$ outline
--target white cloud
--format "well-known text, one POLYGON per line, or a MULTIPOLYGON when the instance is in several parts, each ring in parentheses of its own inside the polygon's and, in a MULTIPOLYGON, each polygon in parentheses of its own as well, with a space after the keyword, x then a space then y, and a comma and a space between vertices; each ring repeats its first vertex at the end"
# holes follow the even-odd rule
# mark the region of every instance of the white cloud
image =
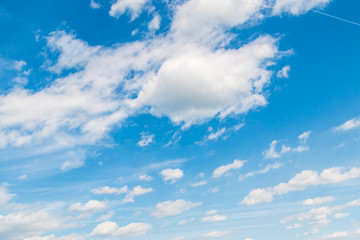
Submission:
POLYGON ((58 219, 52 214, 42 210, 37 211, 29 211, 17 212, 11 213, 7 215, 0 215, 0 235, 2 239, 13 240, 23 240, 34 236, 38 236, 42 233, 47 231, 63 229, 64 225, 63 221, 58 219))
POLYGON ((261 106, 265 106, 267 102, 263 95, 263 89, 270 80, 271 72, 264 68, 268 59, 275 57, 278 53, 274 38, 268 36, 263 36, 239 49, 227 50, 220 49, 215 51, 202 47, 188 44, 179 46, 175 53, 163 63, 158 72, 147 82, 143 86, 137 98, 128 102, 134 107, 150 106, 150 112, 156 116, 167 116, 176 124, 182 124, 186 127, 206 121, 216 116, 223 118, 231 114, 240 114, 261 106))
POLYGON ((222 128, 220 129, 216 132, 214 132, 208 135, 208 140, 216 140, 225 133, 226 129, 227 128, 222 128))
POLYGON ((196 187, 203 186, 209 183, 206 181, 202 181, 195 183, 191 184, 192 187, 196 187))
POLYGON ((146 234, 148 231, 152 229, 152 225, 145 223, 131 223, 123 227, 119 227, 115 222, 107 221, 98 225, 97 225, 90 235, 93 236, 103 237, 110 236, 118 236, 135 237, 146 234))
POLYGON ((96 9, 100 8, 101 7, 100 3, 95 1, 96 0, 91 0, 90 5, 91 8, 96 9))
POLYGON ((216 222, 223 221, 227 220, 227 217, 224 215, 215 215, 211 216, 207 216, 202 218, 201 221, 204 222, 216 222))
POLYGON ((286 183, 281 183, 276 186, 262 189, 254 189, 243 199, 241 203, 247 205, 252 205, 264 203, 273 201, 273 197, 276 195, 282 195, 288 193, 288 192, 305 190, 307 188, 311 186, 321 185, 344 182, 353 179, 360 177, 360 168, 355 167, 346 172, 343 168, 339 167, 333 167, 335 168, 324 169, 320 174, 316 171, 306 170, 301 172, 291 179, 286 183))
POLYGON ((115 188, 107 186, 106 186, 95 189, 93 189, 90 191, 94 194, 116 194, 118 195, 129 192, 128 191, 128 190, 127 186, 126 186, 119 188, 115 188))
POLYGON ((17 178, 20 180, 26 180, 27 179, 27 175, 25 174, 20 176, 17 178))
POLYGON ((72 234, 64 236, 56 237, 53 233, 52 235, 44 236, 39 236, 31 237, 23 239, 24 240, 84 240, 85 238, 86 237, 76 234, 72 234))
POLYGON ((314 8, 327 6, 326 5, 332 0, 276 0, 276 1, 273 7, 273 14, 275 15, 279 15, 285 12, 285 13, 289 13, 294 15, 298 15, 303 14, 314 8))
POLYGON ((334 219, 339 219, 344 218, 350 216, 350 214, 348 213, 337 213, 334 215, 334 219))
POLYGON ((166 169, 161 171, 160 173, 162 176, 164 181, 166 182, 170 180, 172 184, 173 183, 177 180, 183 177, 184 175, 182 170, 178 168, 176 169, 166 169))
POLYGON ((138 196, 153 192, 153 189, 151 188, 143 188, 140 186, 136 186, 128 193, 122 201, 122 203, 127 203, 134 202, 134 197, 137 196, 138 196))
POLYGON ((283 224, 293 221, 303 222, 305 221, 309 221, 309 225, 312 226, 314 231, 308 232, 303 235, 315 234, 319 232, 319 227, 327 226, 331 222, 330 217, 331 215, 335 219, 348 216, 348 214, 341 212, 345 209, 355 207, 360 207, 360 199, 358 199, 341 205, 339 205, 332 207, 325 206, 317 208, 314 208, 309 211, 302 213, 294 215, 289 216, 282 219, 280 223, 283 224))
POLYGON ((256 13, 263 8, 263 0, 226 0, 218 1, 196 0, 190 0, 177 7, 172 26, 172 30, 178 38, 182 38, 186 41, 196 41, 198 42, 218 37, 222 34, 223 28, 227 29, 246 22, 251 18, 256 18, 256 13))
POLYGON ((138 146, 143 147, 148 146, 149 144, 154 142, 154 138, 155 136, 156 135, 152 134, 141 133, 141 139, 137 144, 138 146))
POLYGON ((73 204, 67 209, 70 211, 90 212, 96 212, 101 211, 107 208, 107 203, 96 200, 89 200, 87 203, 83 204, 82 204, 79 202, 73 204))
POLYGON ((0 186, 0 207, 2 207, 6 206, 11 199, 15 196, 14 194, 10 194, 7 189, 8 185, 7 183, 2 183, 0 186))
POLYGON ((286 226, 286 229, 289 230, 302 228, 302 225, 297 223, 295 224, 290 226, 286 226))
POLYGON ((177 215, 192 208, 202 205, 202 202, 197 202, 195 203, 190 201, 186 201, 181 199, 174 201, 167 201, 159 203, 156 206, 156 210, 152 212, 152 216, 156 218, 160 218, 168 216, 177 215))
POLYGON ((330 197, 332 196, 328 197, 319 197, 312 199, 308 199, 304 201, 303 201, 302 205, 309 206, 313 205, 317 205, 327 203, 333 202, 334 201, 334 197, 330 197))
POLYGON ((273 169, 277 169, 283 166, 283 164, 278 162, 276 162, 272 164, 268 164, 265 168, 258 171, 256 171, 250 172, 244 175, 240 175, 238 179, 239 181, 243 181, 245 179, 249 177, 255 176, 259 174, 264 174, 268 172, 273 169))
POLYGON ((143 9, 145 5, 149 0, 118 0, 114 3, 113 3, 109 12, 110 16, 117 17, 121 16, 123 14, 128 10, 131 15, 131 20, 132 20, 136 19, 143 10, 143 9))
POLYGON ((307 145, 307 141, 311 133, 311 131, 307 131, 298 136, 298 137, 300 144, 298 147, 294 148, 287 146, 284 143, 281 147, 281 149, 279 153, 276 149, 276 147, 279 142, 279 141, 275 140, 274 139, 270 145, 269 149, 265 150, 263 153, 265 159, 272 159, 279 158, 283 155, 290 152, 296 152, 301 153, 301 152, 309 150, 309 148, 307 145))
POLYGON ((230 164, 226 165, 223 165, 214 170, 213 174, 211 175, 215 178, 219 178, 220 177, 229 171, 234 169, 238 169, 242 167, 246 162, 247 161, 234 160, 234 162, 230 164))
POLYGON ((213 231, 206 233, 201 234, 201 237, 204 238, 219 238, 227 235, 233 232, 230 230, 223 231, 219 231, 215 230, 216 231, 213 231))
POLYGON ((70 170, 73 169, 79 168, 85 165, 85 162, 86 156, 84 151, 79 150, 77 151, 69 151, 67 154, 68 159, 71 159, 66 161, 61 165, 60 169, 65 172, 70 170))
POLYGON ((291 66, 286 65, 288 66, 284 66, 279 72, 278 70, 277 77, 280 78, 289 78, 289 72, 291 68, 289 67, 291 66))
POLYGON ((114 215, 114 211, 111 211, 105 214, 100 216, 96 221, 101 222, 108 220, 114 215))
POLYGON ((360 118, 354 118, 352 119, 347 121, 341 125, 334 128, 333 127, 334 131, 347 131, 351 130, 360 126, 360 118))
POLYGON ((149 31, 152 32, 156 32, 160 27, 161 19, 160 15, 156 14, 155 14, 152 20, 149 22, 148 27, 149 31))
POLYGON ((208 192, 213 193, 219 192, 220 190, 221 189, 217 186, 215 187, 213 187, 209 188, 208 192))
POLYGON ((146 175, 140 175, 139 178, 139 180, 145 181, 149 182, 153 180, 154 179, 150 176, 146 175))
POLYGON ((349 232, 337 232, 335 233, 323 236, 322 239, 343 239, 349 236, 349 232))
POLYGON ((280 158, 280 155, 275 149, 278 142, 277 140, 273 140, 270 145, 269 149, 263 152, 264 157, 265 159, 269 159, 280 158))
POLYGON ((227 217, 225 215, 221 215, 217 214, 217 210, 209 210, 211 211, 207 211, 206 214, 208 216, 203 217, 201 220, 201 222, 216 222, 223 221, 227 220, 227 217))

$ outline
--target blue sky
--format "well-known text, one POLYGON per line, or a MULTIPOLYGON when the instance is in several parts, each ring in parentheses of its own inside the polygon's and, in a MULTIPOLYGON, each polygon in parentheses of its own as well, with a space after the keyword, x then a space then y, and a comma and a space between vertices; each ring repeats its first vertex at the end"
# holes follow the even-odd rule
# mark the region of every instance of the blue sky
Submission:
POLYGON ((360 31, 359 2, 354 0, 151 0, 11 1, 3 0, 0 4, 0 26, 2 34, 0 40, 0 239, 16 240, 152 239, 169 240, 220 239, 224 240, 355 239, 360 238, 360 167, 358 146, 360 139, 360 89, 358 65, 360 31))

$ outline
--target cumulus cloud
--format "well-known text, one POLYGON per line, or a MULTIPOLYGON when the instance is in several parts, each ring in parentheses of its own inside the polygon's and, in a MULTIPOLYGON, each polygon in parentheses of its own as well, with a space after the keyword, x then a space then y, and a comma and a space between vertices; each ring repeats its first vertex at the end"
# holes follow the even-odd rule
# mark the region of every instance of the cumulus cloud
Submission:
POLYGON ((146 234, 149 230, 153 229, 151 225, 146 223, 131 223, 125 226, 121 227, 118 226, 116 222, 107 221, 98 225, 97 225, 90 235, 93 236, 103 237, 112 236, 118 236, 135 237, 140 236, 146 234))
POLYGON ((281 183, 274 187, 254 189, 243 199, 241 203, 245 205, 252 205, 264 203, 273 201, 273 197, 277 195, 282 195, 294 191, 301 191, 311 186, 323 185, 328 184, 339 183, 343 182, 360 177, 360 168, 355 167, 347 171, 340 167, 336 167, 332 168, 326 169, 320 173, 310 170, 306 170, 301 172, 291 179, 286 183, 281 183))
POLYGON ((106 186, 95 189, 93 189, 90 191, 94 194, 114 194, 118 195, 129 192, 128 191, 128 187, 126 186, 119 188, 115 188, 107 186, 106 186))
POLYGON ((149 2, 149 0, 117 0, 117 1, 113 3, 109 12, 110 16, 117 17, 121 16, 123 14, 128 11, 131 15, 131 20, 132 20, 136 19, 143 10, 144 7, 147 2, 149 2))
POLYGON ((140 175, 139 178, 139 180, 145 181, 149 182, 153 180, 154 179, 150 176, 146 175, 140 175))
POLYGON ((90 5, 91 8, 96 9, 100 8, 101 7, 100 3, 95 1, 96 0, 91 0, 90 5))
POLYGON ((156 209, 153 211, 151 215, 156 218, 162 218, 168 216, 177 215, 192 208, 202 205, 202 202, 197 202, 195 203, 190 201, 186 201, 181 199, 174 201, 167 201, 159 203, 156 205, 156 209))
POLYGON ((229 230, 224 231, 220 231, 214 230, 216 231, 213 231, 206 233, 201 234, 201 237, 204 238, 219 238, 227 235, 231 233, 233 231, 229 230))
POLYGON ((298 15, 303 14, 314 8, 327 6, 326 5, 332 0, 276 0, 274 5, 273 8, 273 13, 274 15, 278 15, 284 13, 288 13, 294 15, 298 15))
POLYGON ((309 146, 308 148, 307 143, 309 137, 311 133, 311 131, 307 131, 298 136, 298 137, 300 144, 299 146, 294 148, 292 147, 287 146, 284 144, 281 146, 281 150, 279 151, 276 150, 276 147, 279 142, 280 141, 274 140, 272 141, 269 148, 263 152, 263 155, 265 159, 272 159, 279 158, 283 155, 287 153, 294 152, 298 152, 298 153, 309 150, 309 146))
POLYGON ((317 205, 327 203, 333 202, 335 200, 333 196, 332 198, 331 196, 329 197, 319 197, 312 199, 308 199, 304 201, 303 201, 302 205, 306 206, 317 205))
POLYGON ((214 170, 213 174, 211 175, 215 178, 218 178, 222 176, 229 171, 234 169, 238 169, 242 167, 246 162, 247 161, 234 160, 234 162, 230 164, 226 165, 223 165, 214 170))
POLYGON ((175 180, 181 179, 184 175, 182 170, 178 168, 176 169, 166 169, 161 171, 160 174, 162 175, 163 179, 165 182, 170 181, 173 183, 177 181, 175 180))
POLYGON ((206 214, 208 215, 204 217, 201 219, 201 222, 205 222, 203 223, 210 222, 218 222, 227 220, 227 217, 225 215, 221 215, 217 214, 217 211, 215 210, 211 210, 213 211, 208 211, 206 214))
POLYGON ((238 49, 226 50, 221 49, 214 51, 207 48, 191 45, 181 46, 177 54, 165 61, 153 78, 144 84, 137 98, 131 101, 133 107, 146 105, 151 107, 150 112, 156 116, 167 116, 176 124, 185 123, 185 127, 205 121, 216 116, 223 118, 231 114, 236 114, 245 113, 250 110, 267 104, 266 98, 262 95, 264 87, 269 83, 271 72, 265 69, 267 59, 273 58, 277 53, 277 48, 275 44, 275 40, 269 36, 263 36, 243 47, 238 49))
POLYGON ((128 193, 122 201, 122 203, 127 203, 134 202, 134 197, 137 196, 138 196, 153 192, 153 189, 151 188, 144 188, 140 186, 136 186, 128 193))
POLYGON ((59 219, 53 214, 42 210, 36 211, 28 211, 26 210, 22 212, 14 212, 7 215, 0 215, 0 235, 3 239, 12 240, 23 240, 35 236, 39 236, 40 240, 40 234, 47 231, 63 229, 64 227, 64 221, 59 219))
MULTIPOLYGON (((292 221, 296 221, 301 222, 308 221, 311 226, 315 228, 327 226, 331 221, 330 219, 331 215, 335 219, 348 216, 348 214, 341 212, 345 209, 355 207, 359 207, 360 205, 360 200, 358 199, 341 205, 339 205, 332 207, 325 206, 317 208, 314 208, 309 211, 302 213, 294 215, 289 216, 282 219, 280 223, 284 224, 292 221)), ((316 233, 319 231, 315 232, 316 233)))
POLYGON ((335 131, 348 131, 358 127, 359 125, 360 127, 360 118, 354 118, 352 119, 347 121, 341 125, 334 128, 332 129, 335 131))
POLYGON ((70 211, 90 212, 96 212, 101 211, 107 208, 107 203, 96 200, 89 200, 87 203, 83 204, 79 202, 73 204, 67 209, 70 211))

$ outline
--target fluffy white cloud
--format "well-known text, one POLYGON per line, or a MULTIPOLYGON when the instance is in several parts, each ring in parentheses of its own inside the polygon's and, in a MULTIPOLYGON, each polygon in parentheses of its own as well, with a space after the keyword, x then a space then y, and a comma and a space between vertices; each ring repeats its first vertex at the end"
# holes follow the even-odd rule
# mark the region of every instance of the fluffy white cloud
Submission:
POLYGON ((123 227, 119 227, 116 222, 107 221, 98 225, 97 225, 90 235, 93 236, 105 237, 108 236, 120 236, 135 237, 146 234, 148 231, 152 229, 152 225, 145 223, 131 223, 123 227))
POLYGON ((339 219, 344 218, 350 216, 350 214, 348 213, 337 213, 334 215, 334 219, 339 219))
POLYGON ((192 208, 202 205, 202 202, 197 202, 195 203, 190 201, 186 201, 181 199, 174 201, 168 201, 162 202, 157 204, 156 207, 155 211, 153 211, 151 215, 156 218, 160 218, 168 216, 177 215, 192 208))
POLYGON ((222 38, 221 34, 224 30, 246 22, 251 18, 257 18, 256 13, 264 7, 264 0, 226 0, 218 1, 196 0, 190 0, 177 7, 172 26, 172 31, 175 32, 177 38, 181 38, 187 41, 200 41, 207 40, 211 38, 222 38))
POLYGON ((216 116, 223 118, 231 114, 245 113, 254 108, 266 105, 267 101, 263 95, 263 89, 269 83, 271 72, 265 69, 266 62, 277 55, 278 51, 273 38, 269 36, 264 36, 238 49, 225 50, 221 49, 214 51, 204 47, 189 44, 180 46, 176 53, 162 64, 158 72, 147 82, 143 86, 137 98, 129 102, 134 107, 147 105, 151 107, 150 112, 157 116, 168 116, 176 124, 185 123, 185 127, 205 121, 216 116))
POLYGON ((137 144, 138 146, 143 147, 147 146, 154 141, 154 139, 155 135, 153 134, 151 134, 141 133, 141 139, 137 144))
POLYGON ((114 3, 113 3, 109 12, 110 16, 117 17, 118 17, 123 14, 127 11, 129 11, 131 15, 131 20, 133 20, 138 17, 141 12, 142 12, 145 5, 149 0, 118 0, 114 3))
POLYGON ((216 222, 223 221, 227 220, 227 217, 225 215, 221 215, 217 214, 217 210, 211 210, 207 212, 206 213, 207 216, 206 216, 201 219, 202 222, 216 222))
POLYGON ((95 0, 91 0, 90 5, 91 8, 96 9, 97 9, 101 7, 100 3, 96 2, 95 0))
POLYGON ((291 179, 286 183, 281 183, 276 186, 263 189, 254 189, 243 199, 241 203, 247 205, 252 205, 264 203, 273 201, 273 197, 276 195, 282 195, 292 191, 299 191, 304 190, 310 186, 322 185, 334 183, 339 183, 347 181, 356 178, 360 177, 360 168, 353 168, 348 171, 344 171, 344 169, 339 167, 333 167, 335 168, 324 169, 320 174, 316 171, 306 170, 301 172, 291 179))
POLYGON ((215 178, 219 178, 220 177, 229 171, 234 169, 238 169, 242 167, 246 162, 247 161, 234 160, 234 162, 230 164, 226 165, 223 165, 214 170, 213 174, 211 175, 215 178))
POLYGON ((163 179, 165 182, 170 180, 172 184, 173 183, 177 180, 183 177, 184 175, 182 170, 178 168, 176 169, 166 169, 161 171, 160 174, 162 175, 163 179))
POLYGON ((126 186, 119 188, 115 188, 107 186, 106 186, 95 189, 93 189, 90 191, 94 194, 115 194, 119 195, 120 194, 127 193, 128 191, 128 190, 127 186, 126 186))
POLYGON ((128 193, 122 201, 122 203, 127 203, 134 202, 134 197, 137 196, 142 195, 153 192, 153 189, 151 188, 143 188, 140 186, 136 186, 128 193))
POLYGON ((291 66, 286 65, 288 66, 284 66, 279 72, 278 70, 277 77, 280 78, 289 78, 289 72, 291 68, 289 67, 291 66))
POLYGON ((299 142, 300 140, 300 144, 298 147, 294 148, 287 146, 284 144, 283 144, 279 153, 276 149, 276 147, 279 142, 280 141, 274 140, 272 141, 270 145, 269 149, 265 150, 263 153, 265 159, 272 159, 279 158, 283 155, 290 152, 298 152, 298 153, 309 150, 309 148, 307 145, 307 141, 311 133, 311 131, 307 131, 298 136, 299 142))
POLYGON ((347 121, 341 125, 334 128, 333 127, 334 131, 348 131, 352 129, 357 128, 359 125, 360 127, 360 118, 354 118, 352 119, 347 121))
POLYGON ((273 13, 274 15, 278 15, 284 13, 289 13, 294 15, 298 15, 303 14, 314 8, 319 7, 323 7, 328 4, 331 0, 276 0, 276 1, 273 7, 273 13))
POLYGON ((42 233, 52 230, 58 230, 64 228, 64 222, 58 219, 52 214, 45 211, 41 210, 39 211, 31 211, 15 212, 8 215, 0 215, 0 235, 2 239, 13 240, 23 240, 34 236, 38 236, 42 233))
POLYGON ((214 230, 216 231, 213 231, 206 233, 201 234, 201 237, 204 238, 219 238, 227 235, 231 233, 233 231, 229 230, 224 231, 220 231, 214 230))
POLYGON ((107 208, 107 203, 96 200, 89 200, 87 203, 83 204, 79 202, 73 204, 67 209, 70 211, 90 212, 96 212, 101 211, 107 208))
POLYGON ((328 197, 319 197, 312 199, 308 199, 304 201, 303 202, 302 204, 306 206, 317 205, 327 203, 333 202, 334 201, 334 197, 330 197, 332 196, 328 197))
POLYGON ((215 214, 216 215, 207 216, 202 218, 201 221, 204 222, 216 222, 223 221, 227 220, 227 217, 225 215, 221 215, 215 214))
POLYGON ((191 184, 192 187, 196 187, 203 186, 209 183, 206 181, 202 181, 195 183, 191 184))
POLYGON ((153 180, 154 179, 150 176, 146 175, 140 175, 139 178, 139 180, 145 181, 149 182, 153 180))

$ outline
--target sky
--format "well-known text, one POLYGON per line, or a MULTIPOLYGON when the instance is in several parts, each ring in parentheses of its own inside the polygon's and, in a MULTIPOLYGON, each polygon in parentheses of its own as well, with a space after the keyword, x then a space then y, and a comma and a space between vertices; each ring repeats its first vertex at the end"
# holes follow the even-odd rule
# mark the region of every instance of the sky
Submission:
POLYGON ((1 0, 0 8, 0 239, 15 240, 119 240, 126 239, 187 240, 210 239, 233 240, 285 240, 360 239, 360 94, 359 49, 360 31, 359 0, 104 0, 20 1, 1 0))

